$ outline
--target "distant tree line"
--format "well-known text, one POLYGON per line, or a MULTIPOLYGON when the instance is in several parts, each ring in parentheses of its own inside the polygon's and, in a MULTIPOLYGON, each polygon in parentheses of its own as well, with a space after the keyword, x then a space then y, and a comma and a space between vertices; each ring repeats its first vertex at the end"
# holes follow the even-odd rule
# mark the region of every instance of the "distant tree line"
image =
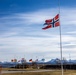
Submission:
MULTIPOLYGON (((60 64, 56 65, 52 65, 48 64, 50 65, 46 64, 37 64, 36 62, 32 62, 32 64, 22 63, 24 64, 18 64, 14 67, 11 68, 34 68, 47 69, 61 69, 61 65, 60 64)), ((65 69, 72 69, 76 70, 76 64, 64 64, 63 67, 65 69)))
MULTIPOLYGON (((44 65, 46 66, 42 66, 41 68, 48 69, 61 69, 61 65, 44 65)), ((72 65, 67 64, 69 65, 63 65, 63 69, 66 69, 64 70, 68 69, 72 69, 76 70, 76 64, 70 64, 72 65)))

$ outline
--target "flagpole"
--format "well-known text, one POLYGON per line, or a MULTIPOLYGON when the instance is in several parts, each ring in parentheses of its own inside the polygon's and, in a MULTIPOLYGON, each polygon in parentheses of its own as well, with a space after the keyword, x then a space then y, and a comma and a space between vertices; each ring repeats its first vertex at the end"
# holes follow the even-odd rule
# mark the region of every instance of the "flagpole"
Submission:
MULTIPOLYGON (((60 38, 60 49, 61 61, 61 67, 62 75, 63 75, 63 64, 62 59, 63 61, 62 50, 62 42, 61 29, 61 24, 59 21, 60 24, 59 28, 60 38)), ((60 22, 60 0, 58 0, 59 4, 58 2, 59 10, 59 20, 60 22)))

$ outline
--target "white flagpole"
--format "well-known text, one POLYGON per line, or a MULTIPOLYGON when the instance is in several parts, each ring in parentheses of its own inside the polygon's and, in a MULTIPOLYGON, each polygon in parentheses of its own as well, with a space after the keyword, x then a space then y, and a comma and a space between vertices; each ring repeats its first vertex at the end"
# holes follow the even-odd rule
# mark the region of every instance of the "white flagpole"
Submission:
MULTIPOLYGON (((62 41, 61 30, 61 24, 59 21, 60 24, 59 28, 60 38, 60 49, 61 61, 61 67, 62 75, 63 75, 63 64, 62 59, 63 61, 62 50, 62 41)), ((59 4, 58 3, 59 7, 59 20, 60 22, 60 0, 58 0, 59 4)))

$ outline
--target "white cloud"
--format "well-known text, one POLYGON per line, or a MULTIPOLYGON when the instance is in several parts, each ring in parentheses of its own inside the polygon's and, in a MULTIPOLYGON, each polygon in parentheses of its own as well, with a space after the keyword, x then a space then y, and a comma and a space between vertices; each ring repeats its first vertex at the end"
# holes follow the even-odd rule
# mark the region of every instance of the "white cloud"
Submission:
MULTIPOLYGON (((1 28, 5 30, 7 26, 7 30, 9 31, 0 31, 4 34, 1 34, 0 39, 0 47, 2 58, 5 59, 3 55, 8 54, 8 50, 9 52, 9 57, 6 57, 6 59, 10 59, 14 57, 14 54, 16 54, 17 58, 19 57, 23 57, 25 54, 27 59, 28 59, 32 56, 36 57, 35 56, 37 55, 42 57, 43 55, 45 59, 46 58, 51 57, 48 59, 55 57, 59 57, 60 55, 59 56, 60 48, 59 50, 60 44, 59 46, 60 39, 59 32, 58 28, 54 29, 50 29, 45 31, 40 30, 42 29, 40 28, 44 26, 42 25, 46 19, 52 18, 57 14, 55 9, 44 9, 46 10, 39 10, 35 12, 27 13, 23 13, 17 14, 17 13, 11 16, 12 15, 8 16, 5 17, 1 18, 0 17, 1 22, 0 23, 2 26, 0 26, 1 28), (51 11, 53 10, 53 12, 51 11), (11 54, 11 58, 10 56, 11 54)), ((74 30, 73 25, 76 25, 76 16, 75 18, 76 14, 75 15, 76 11, 76 10, 72 8, 70 9, 61 8, 61 12, 60 17, 61 24, 63 28, 65 27, 65 29, 61 29, 63 30, 62 33, 62 41, 63 51, 64 55, 62 56, 68 57, 68 54, 72 52, 73 53, 75 53, 76 46, 75 48, 76 42, 75 44, 76 40, 75 37, 76 39, 76 37, 72 35, 66 35, 66 33, 68 34, 68 32, 70 33, 76 33, 72 31, 70 31, 70 32, 68 31, 66 27, 68 27, 68 25, 72 25, 72 30, 73 28, 74 30), (68 52, 66 55, 66 51, 68 52), (70 47, 70 48, 67 47, 71 46, 70 47), (64 35, 63 33, 64 31, 64 35), (66 44, 67 43, 69 44, 66 44)))
POLYGON ((76 31, 69 31, 71 32, 66 32, 69 34, 76 34, 76 31))
MULTIPOLYGON (((20 24, 18 23, 23 24, 28 24, 26 25, 31 24, 29 25, 34 24, 38 24, 45 23, 43 22, 47 19, 53 18, 58 12, 56 12, 57 10, 57 8, 53 8, 55 9, 49 9, 39 10, 35 12, 27 13, 23 13, 17 14, 19 13, 14 14, 11 16, 2 17, 1 19, 0 19, 2 23, 5 22, 4 24, 12 24, 10 23, 18 24, 16 23, 20 24)), ((71 24, 69 25, 74 24, 75 26, 76 22, 75 19, 76 21, 76 17, 74 16, 76 16, 75 12, 76 14, 76 9, 74 8, 61 8, 60 11, 60 16, 61 24, 66 24, 64 25, 69 24, 67 25, 71 24)))

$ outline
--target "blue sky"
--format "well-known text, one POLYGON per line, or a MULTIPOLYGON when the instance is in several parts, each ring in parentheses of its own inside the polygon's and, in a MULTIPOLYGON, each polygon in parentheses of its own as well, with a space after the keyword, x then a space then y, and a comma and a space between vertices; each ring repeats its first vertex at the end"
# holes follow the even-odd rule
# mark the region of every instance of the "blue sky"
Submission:
MULTIPOLYGON (((32 58, 34 61, 37 57, 40 61, 41 58, 45 58, 46 61, 51 59, 54 58, 60 58, 60 44, 59 46, 60 40, 59 31, 59 27, 53 28, 46 30, 42 30, 42 29, 44 26, 43 25, 46 19, 48 19, 53 18, 57 13, 58 15, 59 10, 58 5, 58 0, 0 0, 0 60, 3 61, 9 61, 14 58, 17 58, 18 60, 24 57, 27 61, 32 58)), ((60 19, 62 38, 62 45, 63 57, 67 59, 69 59, 69 54, 71 58, 72 59, 76 59, 76 4, 76 0, 63 0, 65 1, 60 0, 60 19)))

